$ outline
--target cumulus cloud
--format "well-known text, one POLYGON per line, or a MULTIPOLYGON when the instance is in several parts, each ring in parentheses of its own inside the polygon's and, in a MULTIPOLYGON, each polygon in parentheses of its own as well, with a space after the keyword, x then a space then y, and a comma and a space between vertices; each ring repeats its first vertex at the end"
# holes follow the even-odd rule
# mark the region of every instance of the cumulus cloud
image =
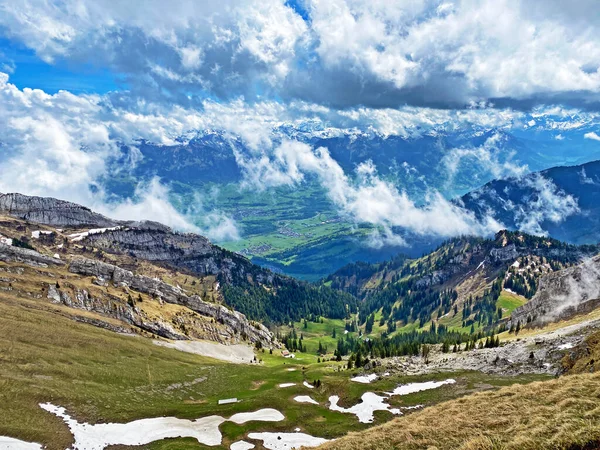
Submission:
POLYGON ((523 175, 528 172, 528 167, 513 160, 516 154, 515 150, 508 152, 505 151, 501 152, 498 148, 501 141, 507 139, 499 133, 495 133, 490 137, 485 140, 484 144, 478 147, 463 147, 450 149, 443 157, 441 164, 447 172, 448 177, 446 182, 449 187, 454 183, 457 174, 462 166, 469 165, 474 168, 473 174, 476 178, 480 178, 484 175, 493 179, 505 178, 523 175))
POLYGON ((584 138, 587 139, 593 140, 600 141, 600 137, 597 133, 593 132, 589 132, 584 134, 584 138))
POLYGON ((521 231, 536 235, 546 236, 547 232, 543 228, 543 222, 548 221, 555 223, 559 223, 563 221, 568 217, 580 211, 577 199, 571 195, 558 188, 552 181, 544 177, 540 174, 534 174, 521 179, 522 186, 532 189, 533 193, 525 198, 515 207, 514 214, 516 224, 521 231))
POLYGON ((132 90, 145 98, 187 104, 210 95, 228 99, 242 95, 255 100, 267 96, 341 107, 419 105, 465 107, 473 102, 511 100, 539 104, 573 100, 583 103, 600 101, 600 31, 597 15, 584 13, 596 6, 587 0, 567 9, 554 2, 538 0, 455 1, 425 0, 420 1, 304 0, 302 15, 286 0, 227 0, 216 2, 180 1, 167 3, 156 0, 145 1, 143 8, 106 0, 65 0, 57 3, 43 0, 1 0, 0 26, 5 36, 32 49, 48 63, 65 60, 77 63, 93 63, 125 77, 132 90))
POLYGON ((452 236, 471 234, 488 235, 502 228, 501 224, 489 217, 479 221, 475 216, 458 205, 448 201, 439 193, 433 192, 429 195, 427 204, 421 207, 416 205, 405 192, 400 191, 391 183, 380 178, 372 162, 361 163, 357 167, 355 177, 349 177, 324 147, 314 149, 307 144, 295 141, 284 141, 274 151, 272 155, 264 154, 256 158, 245 158, 239 153, 239 164, 248 172, 248 182, 260 188, 285 185, 292 186, 300 184, 309 176, 315 177, 327 192, 330 199, 346 217, 358 223, 369 223, 382 228, 372 239, 375 244, 382 241, 407 244, 392 231, 396 227, 421 235, 452 236))
POLYGON ((170 118, 151 114, 142 115, 107 108, 100 96, 77 96, 64 91, 51 95, 39 90, 19 89, 9 83, 6 75, 0 73, 0 101, 4 106, 0 111, 0 170, 0 192, 19 192, 31 195, 51 196, 76 202, 118 219, 139 220, 143 219, 159 221, 178 230, 201 232, 222 240, 239 238, 234 222, 219 211, 206 211, 206 228, 195 225, 189 217, 175 209, 169 199, 169 190, 156 178, 139 184, 132 198, 114 202, 105 194, 99 181, 106 173, 108 160, 119 155, 121 145, 130 144, 130 164, 135 164, 140 157, 135 146, 138 139, 151 139, 164 144, 172 143, 190 127, 199 125, 198 119, 176 111, 170 118))
POLYGON ((140 221, 141 220, 147 220, 159 222, 178 230, 198 233, 201 229, 192 223, 191 219, 187 218, 173 207, 169 199, 169 191, 165 186, 161 184, 159 178, 154 178, 147 183, 140 183, 137 187, 133 198, 129 198, 114 204, 102 202, 91 206, 96 210, 115 219, 140 221))

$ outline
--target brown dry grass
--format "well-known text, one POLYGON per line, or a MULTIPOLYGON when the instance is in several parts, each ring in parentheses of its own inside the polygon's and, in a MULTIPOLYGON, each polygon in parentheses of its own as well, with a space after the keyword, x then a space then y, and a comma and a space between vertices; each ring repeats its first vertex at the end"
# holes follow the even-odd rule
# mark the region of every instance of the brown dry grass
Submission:
POLYGON ((379 450, 394 449, 446 449, 469 450, 492 449, 515 450, 597 448, 585 446, 600 441, 600 374, 567 375, 555 380, 506 387, 494 392, 483 392, 440 404, 360 433, 352 433, 343 438, 325 445, 319 448, 342 450, 367 449, 379 450))
POLYGON ((588 336, 585 341, 572 351, 568 352, 563 359, 563 368, 571 374, 596 372, 600 366, 600 330, 588 336))

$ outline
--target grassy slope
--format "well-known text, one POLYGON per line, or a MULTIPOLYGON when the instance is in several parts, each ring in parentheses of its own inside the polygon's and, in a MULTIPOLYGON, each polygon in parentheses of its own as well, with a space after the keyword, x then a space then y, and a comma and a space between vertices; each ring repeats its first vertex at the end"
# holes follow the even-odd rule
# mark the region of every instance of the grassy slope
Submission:
POLYGON ((513 385, 494 392, 479 393, 440 404, 405 417, 399 418, 359 434, 352 433, 347 437, 321 447, 325 449, 349 450, 354 449, 472 449, 510 449, 521 450, 546 448, 561 449, 576 449, 595 442, 600 444, 600 374, 568 376, 555 380, 524 385, 513 385))
MULTIPOLYGON (((40 300, 17 299, 0 293, 0 434, 46 444, 51 449, 64 449, 71 444, 71 435, 62 421, 38 408, 40 402, 50 402, 67 408, 68 412, 79 420, 92 422, 123 421, 166 415, 187 418, 196 418, 214 414, 228 416, 236 412, 271 407, 283 412, 287 419, 278 423, 250 423, 240 426, 228 423, 221 427, 224 437, 224 448, 250 431, 290 431, 297 427, 310 434, 330 438, 342 436, 349 431, 367 429, 367 425, 359 424, 354 416, 330 411, 325 406, 307 406, 293 401, 293 396, 309 394, 322 405, 326 405, 329 395, 340 395, 342 405, 349 406, 357 402, 365 391, 386 392, 400 383, 447 378, 447 374, 423 377, 406 377, 392 376, 370 385, 347 382, 356 371, 338 370, 343 363, 314 363, 316 356, 299 354, 297 360, 285 360, 277 354, 258 353, 264 361, 263 365, 239 366, 156 346, 143 337, 124 336, 74 321, 68 317, 72 310, 40 300), (323 385, 320 389, 309 390, 302 386, 302 381, 320 379, 323 385), (235 396, 243 401, 237 404, 218 406, 216 400, 235 396), (276 386, 285 382, 297 382, 296 387, 281 389, 276 386)), ((510 378, 485 376, 475 373, 452 374, 459 383, 441 389, 392 399, 392 405, 432 404, 477 390, 484 383, 489 386, 500 386, 517 380, 510 378)), ((179 439, 152 443, 149 448, 202 448, 195 440, 179 439)), ((393 418, 387 411, 376 414, 376 424, 393 418)), ((536 377, 523 377, 521 381, 533 381, 536 377)), ((329 332, 330 323, 321 331, 329 332)))
POLYGON ((503 290, 500 295, 496 303, 496 306, 502 308, 503 312, 503 317, 507 317, 511 314, 513 310, 525 304, 528 301, 525 297, 503 290))
POLYGON ((563 359, 563 366, 565 370, 572 374, 581 373, 588 373, 597 371, 600 364, 600 331, 588 336, 582 344, 572 351, 568 352, 563 359))

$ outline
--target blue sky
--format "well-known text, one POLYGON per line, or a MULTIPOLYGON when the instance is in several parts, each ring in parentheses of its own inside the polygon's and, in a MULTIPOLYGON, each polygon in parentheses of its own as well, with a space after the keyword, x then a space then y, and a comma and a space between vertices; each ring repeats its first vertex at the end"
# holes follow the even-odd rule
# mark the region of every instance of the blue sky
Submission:
POLYGON ((52 94, 60 90, 67 90, 74 93, 96 93, 101 94, 126 88, 126 84, 117 82, 118 77, 106 69, 96 67, 92 64, 79 64, 63 60, 58 60, 51 64, 43 61, 36 55, 35 51, 27 48, 17 42, 2 37, 0 41, 0 65, 6 64, 5 70, 9 68, 11 82, 21 89, 26 88, 40 89, 52 94))

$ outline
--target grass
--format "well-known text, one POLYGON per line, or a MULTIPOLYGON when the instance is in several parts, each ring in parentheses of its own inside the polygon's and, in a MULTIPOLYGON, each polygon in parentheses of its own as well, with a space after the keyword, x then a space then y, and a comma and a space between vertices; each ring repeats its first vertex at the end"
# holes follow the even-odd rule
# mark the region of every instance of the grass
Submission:
POLYGON ((600 441, 600 374, 570 375, 556 380, 506 387, 496 391, 478 393, 437 405, 360 433, 354 433, 320 448, 324 450, 450 449, 473 450, 477 449, 530 450, 545 448, 572 450, 586 448, 596 448, 600 441))
POLYGON ((502 308, 503 314, 504 317, 508 317, 515 309, 523 305, 527 302, 527 299, 519 295, 503 290, 502 291, 496 303, 496 308, 502 308))
POLYGON ((563 369, 572 374, 581 373, 588 373, 597 371, 600 359, 600 331, 591 334, 585 339, 583 343, 573 350, 568 352, 562 360, 563 369))
MULTIPOLYGON (((416 377, 391 376, 370 385, 347 382, 357 371, 340 370, 343 363, 328 362, 315 364, 316 355, 301 355, 295 360, 284 359, 279 354, 259 353, 264 362, 260 365, 238 366, 154 345, 147 338, 122 335, 71 320, 69 313, 73 311, 41 300, 26 300, 0 293, 0 434, 47 445, 49 449, 63 449, 72 445, 70 432, 62 421, 38 407, 39 402, 49 402, 66 407, 70 414, 80 421, 99 422, 124 422, 146 417, 173 416, 190 419, 216 414, 226 417, 238 412, 270 407, 282 411, 287 419, 277 423, 252 422, 241 426, 227 423, 222 426, 224 448, 250 431, 290 431, 297 427, 310 434, 328 438, 337 438, 353 430, 365 430, 369 425, 359 424, 353 415, 330 411, 326 406, 329 395, 340 395, 342 406, 356 403, 365 391, 386 392, 401 383, 446 378, 447 374, 416 377), (303 394, 312 396, 322 406, 308 406, 294 402, 292 397, 303 394), (301 382, 321 379, 322 387, 308 391, 301 382), (240 403, 218 406, 216 400, 231 397, 242 399, 240 403), (283 382, 296 382, 296 386, 283 389, 276 387, 283 382)), ((391 400, 395 405, 431 404, 471 392, 483 383, 489 386, 498 386, 516 379, 486 376, 476 373, 455 374, 459 382, 454 386, 391 400)), ((190 438, 154 442, 147 447, 154 449, 203 448, 190 438)), ((314 324, 313 334, 328 333, 342 323, 332 322, 314 324)), ((383 412, 377 415, 377 423, 392 419, 392 414, 383 412)))

